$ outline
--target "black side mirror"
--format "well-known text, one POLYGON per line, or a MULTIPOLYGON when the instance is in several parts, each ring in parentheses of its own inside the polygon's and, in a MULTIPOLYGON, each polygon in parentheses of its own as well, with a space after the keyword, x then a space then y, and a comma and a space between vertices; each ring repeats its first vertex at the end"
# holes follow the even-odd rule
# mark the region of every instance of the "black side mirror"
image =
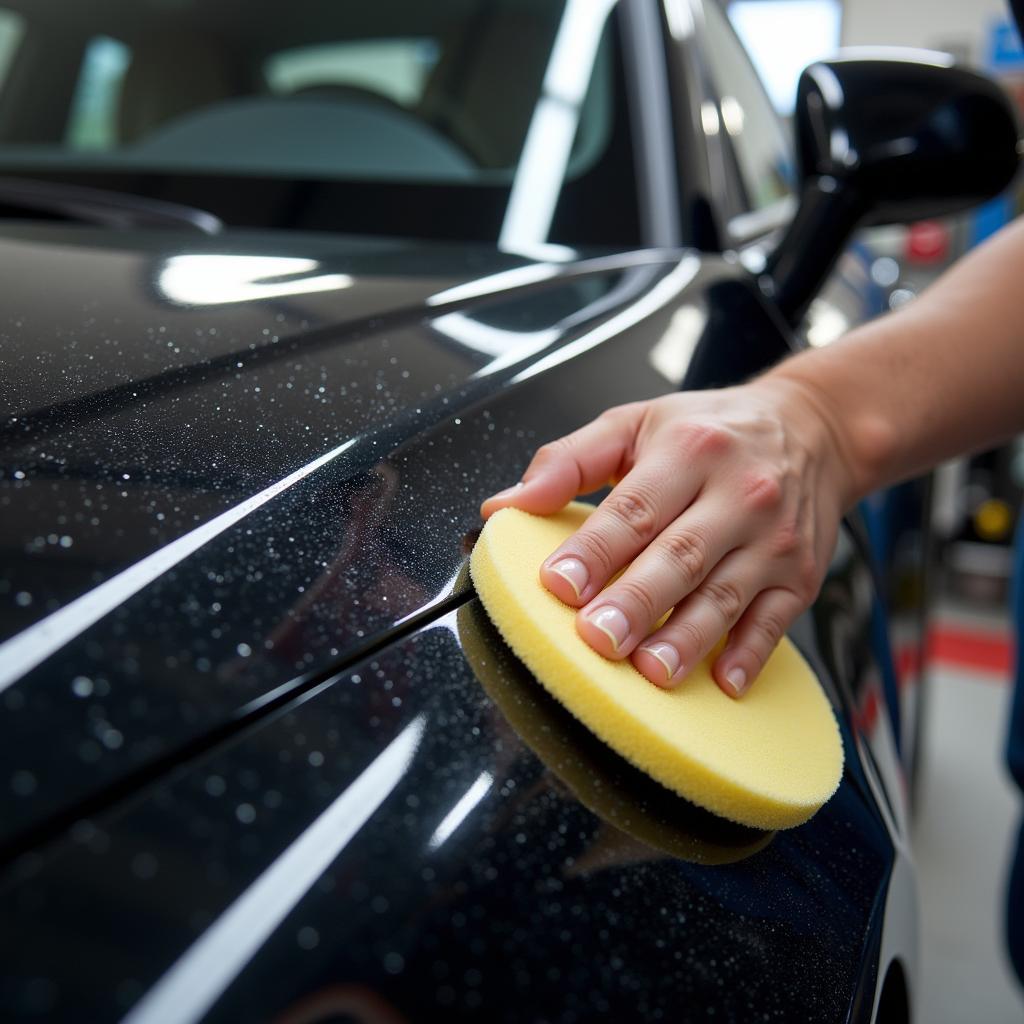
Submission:
POLYGON ((797 213, 768 264, 767 273, 780 307, 791 323, 799 321, 854 229, 860 225, 904 222, 956 212, 994 197, 1010 183, 1018 167, 1018 130, 1012 107, 1000 87, 984 76, 955 66, 948 55, 920 51, 894 57, 881 50, 862 57, 863 51, 810 65, 800 78, 794 116, 801 194, 797 213))

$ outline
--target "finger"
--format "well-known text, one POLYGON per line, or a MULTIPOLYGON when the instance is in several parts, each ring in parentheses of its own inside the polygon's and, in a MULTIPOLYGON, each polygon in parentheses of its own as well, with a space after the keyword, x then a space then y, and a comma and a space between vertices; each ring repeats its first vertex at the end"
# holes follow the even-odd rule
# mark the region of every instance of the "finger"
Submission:
POLYGON ((698 490, 698 477, 681 469, 676 453, 666 446, 662 451, 646 452, 642 463, 633 467, 581 527, 544 561, 540 574, 541 582, 565 603, 580 608, 597 596, 608 581, 652 542, 693 500, 698 490))
POLYGON ((613 582, 579 612, 576 631, 598 652, 615 660, 627 657, 650 633, 660 618, 692 593, 743 538, 743 523, 717 500, 700 497, 684 514, 669 524, 632 563, 621 577, 613 582))
POLYGON ((746 693, 763 668, 767 660, 792 623, 806 607, 806 603, 794 592, 784 588, 771 588, 760 593, 738 621, 725 648, 717 658, 713 667, 713 675, 720 688, 730 696, 738 697, 746 693))
POLYGON ((691 595, 675 609, 665 623, 638 646, 633 656, 633 663, 640 672, 657 685, 673 689, 707 655, 740 618, 761 588, 763 570, 754 556, 738 552, 724 560, 691 595))
POLYGON ((534 514, 544 515, 556 512, 576 496, 601 488, 621 472, 630 454, 642 414, 642 404, 635 403, 609 410, 579 430, 547 444, 538 449, 526 471, 521 482, 486 499, 481 506, 481 515, 486 519, 500 508, 513 506, 534 514))

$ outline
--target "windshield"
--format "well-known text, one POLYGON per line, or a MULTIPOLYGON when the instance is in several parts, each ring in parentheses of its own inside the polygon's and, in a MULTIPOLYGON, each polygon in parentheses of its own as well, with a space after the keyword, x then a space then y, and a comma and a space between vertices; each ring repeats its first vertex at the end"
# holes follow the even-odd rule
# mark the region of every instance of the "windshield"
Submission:
POLYGON ((0 173, 74 181, 205 207, 232 224, 500 240, 509 245, 553 241, 623 245, 637 242, 632 163, 612 0, 376 0, 366 3, 308 0, 81 0, 0 0, 0 173), (616 193, 616 213, 608 216, 608 190, 616 193))

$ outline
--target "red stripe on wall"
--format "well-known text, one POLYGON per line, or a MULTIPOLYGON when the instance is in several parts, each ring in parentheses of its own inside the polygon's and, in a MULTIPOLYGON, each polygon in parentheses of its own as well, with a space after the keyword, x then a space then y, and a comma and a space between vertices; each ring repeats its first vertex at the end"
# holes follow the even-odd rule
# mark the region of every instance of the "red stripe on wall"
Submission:
POLYGON ((929 660, 945 665, 1001 674, 1008 676, 1013 666, 1013 644, 1008 633, 964 628, 940 623, 932 629, 929 638, 929 660))

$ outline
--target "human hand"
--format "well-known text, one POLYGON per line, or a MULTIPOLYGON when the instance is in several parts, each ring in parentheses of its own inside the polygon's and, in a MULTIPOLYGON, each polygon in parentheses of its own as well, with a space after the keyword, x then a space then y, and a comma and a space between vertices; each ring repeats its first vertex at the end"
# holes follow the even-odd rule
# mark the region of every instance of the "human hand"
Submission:
POLYGON ((629 657, 637 669, 655 684, 672 689, 729 632, 729 640, 714 662, 713 677, 724 692, 737 698, 747 690, 788 627, 816 596, 833 549, 842 513, 854 497, 853 473, 838 429, 807 388, 790 380, 765 377, 744 386, 716 391, 687 392, 612 408, 578 431, 539 448, 519 484, 486 500, 480 509, 485 518, 506 505, 539 515, 555 513, 573 498, 615 482, 614 489, 580 529, 540 566, 540 581, 563 602, 579 609, 575 625, 582 638, 603 656, 617 661, 629 657), (676 609, 662 626, 650 632, 670 608, 676 609), (622 576, 603 591, 610 578, 628 565, 622 576))

